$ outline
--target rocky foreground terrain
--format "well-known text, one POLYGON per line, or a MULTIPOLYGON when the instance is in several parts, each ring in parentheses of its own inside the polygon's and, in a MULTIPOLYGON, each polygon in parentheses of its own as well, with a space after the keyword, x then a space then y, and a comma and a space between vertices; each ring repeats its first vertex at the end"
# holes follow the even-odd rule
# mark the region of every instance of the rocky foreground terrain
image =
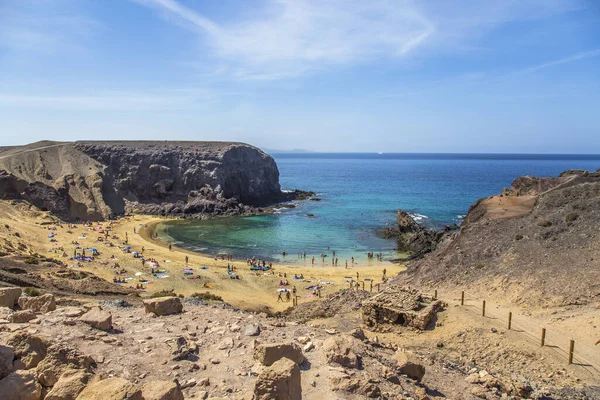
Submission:
POLYGON ((290 199, 295 195, 283 193, 280 188, 278 167, 271 157, 257 148, 243 143, 217 142, 89 142, 40 142, 28 145, 0 149, 0 199, 23 199, 64 219, 100 220, 131 212, 160 215, 239 214, 255 212, 258 207, 290 199))
MULTIPOLYGON (((319 328, 284 319, 234 309, 222 302, 209 303, 194 297, 183 299, 171 297, 141 300, 131 296, 126 299, 55 298, 52 294, 22 293, 21 288, 5 288, 0 290, 0 392, 4 399, 28 400, 113 399, 301 399, 436 399, 558 398, 591 399, 596 393, 593 389, 577 388, 579 380, 563 369, 554 370, 531 354, 509 344, 502 334, 466 329, 438 341, 435 352, 423 346, 400 346, 360 327, 341 332, 333 328, 319 328), (519 365, 524 372, 516 372, 515 365, 519 365)), ((332 304, 340 304, 340 297, 357 299, 355 290, 346 290, 332 297, 332 304)), ((395 334, 418 335, 417 331, 407 330, 395 334)))
POLYGON ((588 304, 600 300, 600 232, 600 172, 568 171, 555 178, 520 177, 503 194, 480 200, 471 207, 459 231, 445 236, 434 252, 422 259, 411 263, 407 273, 398 278, 399 285, 409 284, 424 287, 454 287, 473 290, 478 290, 504 298, 508 302, 535 307, 546 307, 588 304))

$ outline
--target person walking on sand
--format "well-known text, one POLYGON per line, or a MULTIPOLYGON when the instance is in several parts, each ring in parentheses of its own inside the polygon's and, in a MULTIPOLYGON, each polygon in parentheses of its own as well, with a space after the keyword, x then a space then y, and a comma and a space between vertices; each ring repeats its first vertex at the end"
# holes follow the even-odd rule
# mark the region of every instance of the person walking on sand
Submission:
POLYGON ((314 255, 312 258, 312 264, 314 267, 315 260, 314 255))
POLYGON ((289 291, 286 291, 286 302, 289 302, 291 298, 291 295, 289 291))
POLYGON ((282 302, 283 302, 282 293, 283 292, 279 292, 278 295, 277 303, 282 302))
POLYGON ((189 259, 187 255, 186 254, 185 259, 185 263, 187 266, 189 259))
POLYGON ((356 276, 357 282, 359 279, 359 271, 358 273, 357 271, 356 276))
POLYGON ((169 251, 172 251, 172 244, 169 244, 168 247, 169 251))
POLYGON ((383 271, 383 275, 385 278, 387 270, 384 268, 383 271))

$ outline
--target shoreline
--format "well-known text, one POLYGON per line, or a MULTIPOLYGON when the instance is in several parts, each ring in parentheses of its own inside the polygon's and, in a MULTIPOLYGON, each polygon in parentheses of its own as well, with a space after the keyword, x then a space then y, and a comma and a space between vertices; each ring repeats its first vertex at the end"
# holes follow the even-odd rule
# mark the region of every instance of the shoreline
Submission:
POLYGON ((212 255, 187 249, 173 245, 169 252, 168 243, 153 237, 156 228, 159 224, 171 220, 160 216, 136 215, 129 220, 121 219, 117 229, 122 236, 129 231, 129 241, 133 251, 146 247, 146 256, 162 260, 170 260, 171 264, 166 264, 170 274, 170 279, 158 279, 155 286, 149 289, 150 293, 161 290, 174 288, 175 293, 187 295, 197 292, 209 291, 223 297, 223 300, 237 307, 248 310, 261 310, 282 311, 289 307, 292 303, 277 303, 277 290, 282 279, 277 274, 286 275, 291 285, 287 287, 298 286, 299 302, 316 301, 317 297, 311 295, 312 291, 305 288, 320 282, 328 282, 322 288, 322 297, 347 287, 349 278, 353 281, 358 271, 361 281, 372 278, 375 284, 380 281, 382 270, 386 268, 388 277, 392 278, 407 269, 404 264, 380 263, 373 265, 356 264, 347 268, 343 266, 319 265, 297 265, 275 262, 271 271, 263 272, 251 271, 245 259, 222 260, 212 255), (189 267, 205 266, 209 268, 198 274, 203 276, 200 281, 183 281, 173 269, 186 267, 185 256, 189 257, 189 267), (227 273, 227 264, 235 265, 240 279, 230 279, 227 273), (305 276, 306 281, 296 281, 292 279, 296 274, 305 276), (211 288, 198 287, 199 283, 209 283, 211 288), (136 226, 136 234, 131 234, 136 226))
MULTIPOLYGON (((151 243, 167 249, 170 243, 174 250, 189 254, 193 254, 212 259, 223 261, 219 258, 219 254, 213 254, 191 249, 163 240, 159 237, 154 237, 157 226, 162 223, 185 220, 174 218, 166 218, 162 216, 147 215, 154 219, 137 232, 147 241, 151 243)), ((266 260, 274 265, 299 268, 309 267, 313 268, 326 267, 345 269, 345 265, 341 264, 334 266, 329 263, 318 262, 318 254, 307 254, 302 263, 289 260, 273 259, 269 257, 254 255, 257 259, 266 260), (315 256, 315 265, 311 264, 310 257, 315 256)), ((396 256, 391 259, 385 259, 382 261, 378 261, 374 258, 370 260, 364 257, 363 253, 359 253, 355 258, 356 262, 354 264, 348 263, 348 268, 375 267, 379 266, 384 267, 403 265, 404 262, 410 261, 409 258, 403 258, 403 256, 408 257, 410 253, 396 251, 396 256)), ((236 257, 231 262, 245 263, 252 257, 242 258, 236 257)), ((287 256, 293 258, 297 253, 288 253, 287 256)), ((221 218, 227 218, 226 215, 221 218)))

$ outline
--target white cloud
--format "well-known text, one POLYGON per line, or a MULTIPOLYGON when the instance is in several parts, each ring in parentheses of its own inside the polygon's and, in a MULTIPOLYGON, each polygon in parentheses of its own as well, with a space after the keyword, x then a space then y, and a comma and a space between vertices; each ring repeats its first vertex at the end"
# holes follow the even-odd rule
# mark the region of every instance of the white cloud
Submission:
POLYGON ((170 17, 175 17, 180 24, 201 32, 207 36, 209 45, 218 59, 226 62, 228 72, 235 77, 242 79, 275 79, 302 74, 313 70, 363 61, 375 58, 400 56, 408 53, 426 41, 435 32, 435 26, 415 9, 412 1, 393 2, 384 0, 356 1, 330 0, 268 0, 259 17, 227 25, 219 25, 175 0, 135 0, 139 3, 157 8, 170 17))
POLYGON ((183 4, 181 0, 133 0, 139 3, 159 10, 166 18, 198 33, 206 40, 219 64, 219 69, 238 79, 277 79, 305 74, 320 69, 328 69, 376 60, 391 60, 408 56, 424 49, 443 51, 470 48, 475 40, 491 30, 509 21, 541 18, 571 10, 580 6, 579 0, 558 0, 446 1, 434 2, 403 0, 267 0, 260 3, 239 2, 242 6, 252 4, 253 14, 234 22, 219 23, 183 4))

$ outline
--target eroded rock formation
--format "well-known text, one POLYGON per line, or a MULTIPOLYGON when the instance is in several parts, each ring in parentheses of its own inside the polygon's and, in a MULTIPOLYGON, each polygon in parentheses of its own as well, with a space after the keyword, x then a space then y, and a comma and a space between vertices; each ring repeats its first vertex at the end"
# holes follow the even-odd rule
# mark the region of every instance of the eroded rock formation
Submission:
POLYGON ((45 142, 5 149, 0 154, 0 199, 24 199, 41 208, 46 209, 62 217, 72 219, 98 220, 129 212, 159 214, 238 214, 251 213, 258 207, 289 199, 295 195, 281 192, 277 166, 273 158, 255 147, 241 143, 217 142, 97 142, 89 141, 68 143, 45 142))

